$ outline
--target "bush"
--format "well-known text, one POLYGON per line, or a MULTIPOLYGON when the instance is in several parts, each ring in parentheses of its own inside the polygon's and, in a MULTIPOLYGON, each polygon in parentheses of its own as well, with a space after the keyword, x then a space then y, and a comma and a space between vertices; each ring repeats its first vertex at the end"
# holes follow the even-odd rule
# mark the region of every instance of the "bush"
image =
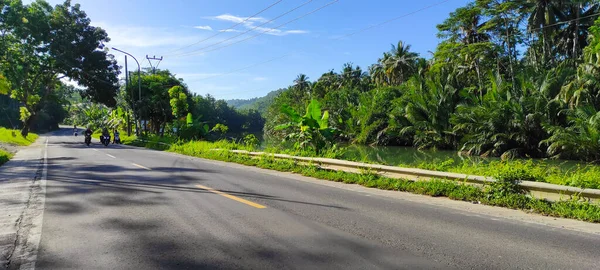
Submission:
POLYGON ((1 165, 9 161, 12 156, 13 155, 5 151, 0 149, 0 165, 1 165))

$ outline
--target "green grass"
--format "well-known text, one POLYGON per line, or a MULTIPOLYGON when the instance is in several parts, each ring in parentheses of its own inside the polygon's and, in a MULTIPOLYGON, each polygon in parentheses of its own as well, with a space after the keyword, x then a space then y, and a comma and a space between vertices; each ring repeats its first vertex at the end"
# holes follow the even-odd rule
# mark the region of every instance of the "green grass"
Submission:
POLYGON ((0 128, 0 142, 7 143, 15 145, 23 146, 27 146, 31 144, 39 137, 37 134, 33 133, 29 133, 27 137, 23 137, 20 132, 19 130, 8 129, 4 128, 0 128))
POLYGON ((10 160, 11 157, 12 159, 12 154, 3 150, 0 149, 0 165, 2 165, 10 160))
POLYGON ((357 184, 372 188, 401 191, 437 197, 447 197, 454 200, 476 202, 488 205, 517 209, 549 216, 569 218, 598 223, 600 219, 600 205, 587 202, 576 197, 564 201, 552 202, 534 198, 519 192, 514 183, 514 178, 527 177, 527 172, 524 168, 504 167, 494 172, 504 180, 493 185, 480 188, 459 182, 442 180, 422 181, 414 181, 403 179, 388 178, 370 172, 352 173, 322 169, 316 166, 301 165, 291 160, 280 160, 267 155, 258 158, 245 155, 232 153, 228 150, 238 149, 251 150, 253 148, 224 141, 214 142, 197 141, 191 142, 178 142, 171 146, 162 145, 157 143, 159 139, 144 143, 132 141, 130 144, 178 153, 191 156, 240 164, 274 170, 295 173, 314 178, 351 184, 357 184), (212 149, 223 149, 218 151, 212 149))
POLYGON ((500 173, 508 169, 515 168, 523 171, 521 180, 545 182, 554 184, 586 188, 600 189, 600 166, 592 164, 572 166, 562 166, 559 164, 543 161, 525 160, 491 161, 487 162, 474 162, 467 160, 457 163, 451 159, 444 161, 423 162, 418 164, 400 164, 401 167, 414 167, 431 170, 460 173, 471 175, 476 175, 496 177, 500 173))

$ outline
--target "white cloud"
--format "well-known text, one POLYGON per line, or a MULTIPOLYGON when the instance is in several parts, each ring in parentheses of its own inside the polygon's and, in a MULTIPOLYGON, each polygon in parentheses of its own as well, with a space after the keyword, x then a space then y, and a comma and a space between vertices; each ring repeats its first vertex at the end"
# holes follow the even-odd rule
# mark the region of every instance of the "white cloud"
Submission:
POLYGON ((222 29, 224 30, 219 30, 219 32, 242 32, 241 30, 233 29, 222 29))
POLYGON ((276 36, 283 36, 291 34, 304 34, 309 33, 308 31, 304 30, 289 30, 283 31, 279 29, 267 28, 259 27, 255 30, 257 30, 264 33, 265 34, 276 36))
POLYGON ((194 28, 202 30, 206 30, 211 31, 213 30, 211 26, 194 26, 194 28))
POLYGON ((303 30, 289 30, 284 32, 287 34, 305 34, 309 33, 309 31, 303 30))
MULTIPOLYGON (((283 30, 265 27, 261 26, 270 20, 260 17, 255 17, 248 19, 248 17, 242 17, 236 16, 229 14, 222 14, 222 15, 211 17, 206 17, 209 19, 225 21, 239 23, 243 22, 242 24, 245 28, 249 29, 269 35, 278 36, 283 36, 293 34, 305 34, 310 32, 303 30, 283 30), (260 27, 255 26, 257 22, 259 23, 260 27)), ((220 30, 220 32, 243 32, 236 29, 227 29, 225 30, 220 30)))
POLYGON ((216 16, 207 18, 217 20, 228 21, 238 23, 242 22, 247 19, 246 23, 247 22, 264 22, 268 21, 264 18, 260 17, 254 17, 252 18, 235 16, 230 14, 224 14, 216 16))

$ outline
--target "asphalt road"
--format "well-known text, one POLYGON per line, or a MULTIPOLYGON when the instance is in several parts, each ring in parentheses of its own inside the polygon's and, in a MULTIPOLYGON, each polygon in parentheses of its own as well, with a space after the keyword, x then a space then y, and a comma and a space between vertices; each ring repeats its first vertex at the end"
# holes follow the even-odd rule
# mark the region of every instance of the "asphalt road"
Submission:
POLYGON ((81 136, 74 138, 66 129, 63 136, 49 137, 45 211, 36 268, 41 269, 335 269, 600 269, 600 236, 546 226, 478 215, 465 211, 338 188, 243 166, 189 158, 151 150, 112 145, 105 147, 96 142, 87 148, 81 136))

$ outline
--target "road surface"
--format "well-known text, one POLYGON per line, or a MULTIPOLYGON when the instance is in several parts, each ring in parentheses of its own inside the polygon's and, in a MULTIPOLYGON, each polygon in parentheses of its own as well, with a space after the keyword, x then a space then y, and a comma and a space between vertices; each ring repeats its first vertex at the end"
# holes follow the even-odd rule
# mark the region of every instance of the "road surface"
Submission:
POLYGON ((83 137, 72 137, 67 129, 48 138, 48 166, 42 233, 36 264, 37 269, 352 269, 599 269, 600 235, 472 213, 468 211, 377 194, 361 187, 351 190, 300 177, 232 164, 196 159, 158 151, 122 146, 103 147, 97 141, 88 148, 82 143, 83 137))

